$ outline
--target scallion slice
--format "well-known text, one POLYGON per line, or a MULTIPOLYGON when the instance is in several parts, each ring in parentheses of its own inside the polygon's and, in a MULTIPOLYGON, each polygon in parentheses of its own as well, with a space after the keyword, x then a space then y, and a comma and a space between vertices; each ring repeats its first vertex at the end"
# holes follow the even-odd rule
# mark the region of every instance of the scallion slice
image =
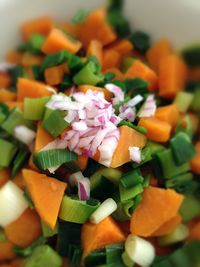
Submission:
POLYGON ((120 180, 120 184, 125 188, 130 188, 134 186, 143 182, 144 180, 144 178, 143 178, 139 169, 134 169, 136 170, 133 170, 127 173, 123 174, 120 180))
POLYGON ((43 116, 45 109, 45 105, 50 99, 50 97, 43 97, 41 98, 25 98, 24 103, 24 118, 30 120, 41 120, 43 116))
POLYGON ((0 166, 4 167, 8 167, 10 164, 17 150, 17 147, 13 144, 12 143, 7 141, 8 140, 0 139, 0 166))
POLYGON ((58 224, 56 224, 55 228, 52 230, 47 224, 42 221, 41 220, 42 232, 44 237, 48 238, 53 236, 57 234, 58 234, 58 224))
POLYGON ((178 94, 176 96, 174 100, 174 105, 175 103, 178 108, 180 112, 187 112, 194 98, 194 94, 187 92, 178 92, 178 94))
POLYGON ((22 167, 23 166, 25 162, 28 158, 30 154, 30 152, 27 147, 23 146, 22 147, 18 152, 13 162, 11 177, 14 177, 22 167))
POLYGON ((142 184, 138 184, 135 186, 127 189, 121 185, 119 185, 120 197, 121 202, 122 202, 133 199, 135 197, 139 194, 143 192, 143 188, 142 184))

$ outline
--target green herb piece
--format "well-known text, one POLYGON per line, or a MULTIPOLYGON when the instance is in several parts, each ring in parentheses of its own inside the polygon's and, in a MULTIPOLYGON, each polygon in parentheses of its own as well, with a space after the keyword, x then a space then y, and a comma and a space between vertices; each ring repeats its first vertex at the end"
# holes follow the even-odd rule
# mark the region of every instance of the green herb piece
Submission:
POLYGON ((126 92, 131 94, 132 97, 138 95, 138 94, 143 95, 147 93, 148 92, 147 88, 149 84, 144 80, 139 78, 136 78, 132 79, 125 79, 124 83, 126 87, 126 92))
POLYGON ((5 120, 9 114, 9 109, 7 105, 3 103, 0 102, 0 127, 5 120))
POLYGON ((16 108, 12 110, 12 111, 4 122, 1 127, 7 132, 12 135, 14 135, 14 130, 16 126, 21 125, 27 126, 29 128, 34 129, 33 123, 31 121, 24 119, 23 113, 17 108, 16 108))
POLYGON ((37 267, 51 266, 52 267, 60 267, 62 264, 62 259, 56 251, 52 249, 49 245, 41 245, 37 247, 36 247, 33 252, 27 259, 25 263, 24 267, 35 267, 37 262, 37 267))
POLYGON ((61 90, 64 90, 69 88, 73 86, 73 82, 71 77, 67 74, 65 74, 62 82, 60 85, 61 90))
POLYGON ((100 206, 100 202, 96 200, 92 201, 81 201, 76 198, 68 197, 69 196, 64 196, 61 206, 59 214, 59 218, 65 221, 72 222, 76 223, 83 224, 87 221, 92 213, 100 206))
POLYGON ((119 185, 120 198, 121 202, 122 202, 133 199, 134 198, 139 194, 143 192, 143 188, 142 184, 137 184, 136 186, 129 188, 128 189, 124 187, 121 185, 119 185))
POLYGON ((191 140, 187 134, 183 132, 178 132, 170 141, 170 147, 171 145, 173 155, 177 165, 180 165, 185 163, 191 160, 194 156, 196 154, 195 149, 193 145, 191 140))
POLYGON ((41 49, 44 43, 46 38, 45 37, 45 36, 38 34, 32 34, 29 40, 29 44, 31 49, 31 52, 33 52, 37 53, 41 52, 41 49))
POLYGON ((51 135, 55 138, 65 129, 67 128, 69 124, 64 120, 65 113, 63 111, 57 110, 53 110, 47 109, 49 110, 46 110, 44 118, 42 122, 42 127, 51 135))
POLYGON ((0 140, 0 166, 3 167, 8 167, 10 164, 16 152, 17 148, 15 145, 5 140, 1 139, 0 140))
POLYGON ((188 92, 184 92, 184 91, 182 92, 178 92, 178 93, 175 98, 173 103, 177 106, 180 112, 187 112, 194 98, 194 94, 188 92))
POLYGON ((122 10, 123 8, 124 1, 122 0, 109 0, 108 3, 108 9, 107 7, 108 11, 112 10, 110 11, 115 10, 117 9, 118 10, 122 10))
POLYGON ((13 162, 12 170, 11 175, 11 177, 14 177, 19 171, 23 166, 28 158, 30 154, 30 152, 26 146, 22 146, 18 152, 13 162))
POLYGON ((197 88, 194 92, 194 96, 191 106, 192 110, 194 110, 196 112, 200 113, 200 88, 197 88))
POLYGON ((41 120, 43 116, 45 110, 45 106, 46 104, 50 99, 50 97, 43 97, 39 98, 25 98, 24 103, 24 118, 30 120, 41 120))
POLYGON ((122 203, 123 202, 118 202, 117 205, 117 209, 112 215, 112 217, 116 220, 121 222, 125 221, 130 220, 132 213, 132 208, 134 205, 134 200, 129 200, 127 201, 126 201, 122 203))
POLYGON ((200 200, 195 197, 196 196, 190 195, 185 195, 185 197, 182 205, 180 209, 180 213, 183 220, 183 222, 187 222, 191 220, 200 215, 200 200))
POLYGON ((123 15, 120 9, 114 9, 109 11, 108 10, 107 19, 110 24, 115 30, 120 38, 122 38, 127 37, 130 33, 130 26, 128 21, 123 15))
POLYGON ((55 228, 52 230, 47 224, 42 221, 41 222, 42 229, 43 235, 46 239, 47 238, 51 237, 57 234, 58 234, 58 224, 56 224, 55 228))
POLYGON ((33 75, 35 79, 36 80, 40 81, 44 81, 44 76, 42 72, 41 73, 41 69, 40 65, 33 65, 32 68, 33 75))
POLYGON ((59 166, 63 164, 63 163, 72 162, 77 160, 77 155, 73 152, 70 151, 66 149, 51 149, 53 150, 41 151, 39 152, 34 154, 33 157, 33 161, 36 165, 36 166, 42 170, 46 170, 49 168, 59 166))
POLYGON ((94 62, 90 61, 77 73, 75 75, 73 78, 74 83, 77 85, 85 84, 92 85, 96 85, 98 83, 103 81, 104 77, 103 75, 97 72, 96 65, 94 62))
POLYGON ((84 22, 84 21, 87 17, 89 13, 89 11, 82 9, 80 9, 75 15, 72 19, 72 22, 75 24, 79 24, 83 22, 84 22))
POLYGON ((41 70, 42 72, 47 68, 53 67, 54 66, 59 65, 65 62, 66 60, 66 51, 62 50, 62 51, 55 53, 47 55, 44 60, 41 66, 41 70))
POLYGON ((140 52, 144 54, 149 48, 151 44, 150 36, 149 35, 145 33, 140 31, 137 31, 133 33, 129 38, 129 39, 133 44, 136 49, 140 52))
POLYGON ((198 44, 194 44, 190 46, 189 46, 182 50, 181 55, 182 53, 182 56, 188 65, 192 67, 197 66, 199 66, 200 62, 200 44, 196 43, 198 44))
POLYGON ((140 169, 137 169, 133 170, 127 173, 123 174, 120 180, 120 184, 125 188, 127 189, 135 186, 142 183, 144 180, 144 179, 141 173, 140 169))
POLYGON ((13 249, 16 254, 17 255, 21 257, 27 257, 31 255, 36 248, 37 247, 41 245, 45 244, 46 240, 46 238, 44 237, 40 237, 29 246, 25 248, 20 248, 22 247, 15 246, 13 249))
POLYGON ((106 252, 104 247, 103 249, 99 249, 91 252, 85 259, 84 263, 85 267, 91 267, 98 266, 102 264, 105 264, 106 262, 106 252))
POLYGON ((125 120, 123 120, 118 124, 118 128, 119 127, 124 125, 129 127, 143 134, 146 134, 147 132, 146 128, 145 128, 142 126, 137 126, 132 123, 125 120))
POLYGON ((107 72, 106 74, 105 72, 104 78, 104 82, 108 83, 108 82, 112 81, 115 77, 115 74, 111 72, 107 72))

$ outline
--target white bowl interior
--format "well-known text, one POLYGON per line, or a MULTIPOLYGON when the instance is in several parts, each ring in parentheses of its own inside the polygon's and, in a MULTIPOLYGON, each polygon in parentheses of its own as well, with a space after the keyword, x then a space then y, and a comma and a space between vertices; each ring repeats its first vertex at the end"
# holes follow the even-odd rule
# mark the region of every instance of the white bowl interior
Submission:
MULTIPOLYGON (((199 27, 200 23, 200 0, 133 0, 125 0, 125 12, 131 23, 132 28, 147 31, 151 35, 153 39, 157 39, 161 37, 166 37, 171 40, 174 46, 178 48, 200 39, 199 27)), ((32 1, 26 0, 0 0, 0 16, 1 20, 0 27, 0 58, 2 59, 6 51, 15 47, 20 42, 19 28, 21 23, 26 20, 44 15, 50 15, 56 19, 63 19, 68 20, 72 18, 76 11, 81 8, 92 9, 98 6, 104 5, 106 1, 104 0, 36 0, 32 1)))

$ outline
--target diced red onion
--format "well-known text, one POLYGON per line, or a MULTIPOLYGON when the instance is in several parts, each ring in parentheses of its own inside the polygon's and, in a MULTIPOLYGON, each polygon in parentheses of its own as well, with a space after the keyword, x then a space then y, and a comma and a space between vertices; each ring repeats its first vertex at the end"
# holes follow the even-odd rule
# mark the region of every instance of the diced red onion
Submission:
POLYGON ((14 132, 15 137, 23 143, 27 144, 25 145, 30 145, 33 141, 35 139, 36 133, 34 131, 23 125, 19 125, 15 127, 14 132))
POLYGON ((84 131, 88 129, 86 122, 82 120, 83 121, 73 122, 72 125, 72 129, 76 131, 84 131))
POLYGON ((113 84, 106 84, 105 87, 106 89, 114 94, 114 98, 112 100, 113 105, 115 105, 124 100, 124 93, 121 88, 113 84))
POLYGON ((80 200, 85 201, 89 199, 90 197, 90 180, 87 178, 82 178, 84 179, 80 179, 78 182, 78 195, 80 200))
POLYGON ((67 113, 67 114, 64 118, 65 121, 69 123, 70 123, 76 119, 77 115, 77 111, 73 110, 69 110, 67 113))
POLYGON ((85 178, 82 173, 82 172, 79 171, 79 172, 74 173, 70 175, 69 176, 69 182, 71 185, 72 186, 78 185, 78 181, 81 179, 85 178))
POLYGON ((129 120, 127 121, 133 122, 135 120, 136 116, 135 108, 127 107, 124 111, 119 113, 119 117, 124 120, 129 120))
POLYGON ((129 107, 134 107, 138 104, 143 100, 143 97, 142 96, 138 94, 139 95, 137 95, 126 103, 125 105, 129 107))
POLYGON ((130 158, 132 161, 137 163, 140 164, 142 159, 141 158, 141 149, 138 147, 136 147, 132 146, 134 147, 129 147, 129 152, 130 158))
POLYGON ((141 118, 142 117, 150 117, 155 115, 156 110, 157 106, 156 108, 156 102, 154 98, 154 95, 148 95, 148 96, 145 102, 139 111, 137 115, 141 118))

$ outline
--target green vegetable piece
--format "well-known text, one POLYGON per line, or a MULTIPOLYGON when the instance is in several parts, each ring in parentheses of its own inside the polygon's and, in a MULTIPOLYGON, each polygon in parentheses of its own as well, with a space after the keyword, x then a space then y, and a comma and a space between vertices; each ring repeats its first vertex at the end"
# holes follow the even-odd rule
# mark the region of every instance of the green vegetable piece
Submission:
POLYGON ((195 66, 199 66, 200 62, 200 44, 196 43, 198 44, 194 44, 190 46, 189 46, 182 50, 181 55, 182 53, 182 56, 188 65, 192 67, 195 66))
POLYGON ((74 75, 73 80, 76 85, 88 84, 89 85, 96 85, 98 83, 103 81, 104 80, 104 76, 101 74, 97 72, 95 63, 91 61, 87 63, 79 72, 74 75))
POLYGON ((91 189, 93 189, 98 185, 100 181, 102 176, 105 178, 106 178, 114 184, 117 185, 119 184, 119 181, 122 174, 123 173, 119 170, 111 168, 102 168, 98 170, 90 177, 91 187, 91 189))
POLYGON ((142 183, 144 180, 144 179, 141 173, 140 169, 137 169, 133 170, 127 173, 123 174, 120 180, 120 184, 125 188, 127 189, 135 186, 142 183))
POLYGON ((186 172, 190 170, 190 165, 188 162, 181 165, 177 165, 175 162, 172 151, 171 149, 165 149, 164 151, 158 152, 155 156, 156 160, 156 164, 154 166, 154 170, 159 168, 158 164, 159 166, 160 164, 160 169, 162 173, 160 178, 169 179, 178 175, 186 172))
POLYGON ((59 65, 65 62, 66 60, 66 51, 62 50, 63 51, 60 51, 56 53, 50 54, 46 56, 41 66, 41 70, 42 72, 47 68, 53 67, 54 66, 59 65))
POLYGON ((126 201, 122 203, 123 202, 118 202, 117 205, 117 209, 112 215, 112 217, 116 220, 121 222, 125 221, 130 220, 132 213, 132 207, 134 206, 134 202, 133 200, 130 200, 126 201))
POLYGON ((61 206, 59 214, 59 218, 65 221, 72 222, 76 223, 83 224, 87 221, 92 213, 100 206, 100 202, 96 200, 82 201, 78 200, 78 199, 66 196, 64 196, 61 206))
POLYGON ((24 71, 22 66, 18 65, 16 66, 10 70, 11 78, 13 87, 14 86, 16 86, 17 82, 19 77, 24 77, 24 71))
POLYGON ((118 127, 125 125, 133 129, 134 129, 139 132, 143 134, 146 134, 147 132, 146 128, 145 128, 142 126, 137 126, 132 123, 125 120, 122 120, 118 125, 118 127))
POLYGON ((11 177, 13 177, 17 174, 24 164, 28 158, 30 154, 30 152, 26 146, 22 146, 22 147, 18 152, 13 162, 12 170, 11 175, 11 177))
POLYGON ((91 252, 85 259, 84 264, 85 267, 91 267, 98 266, 102 264, 105 264, 106 262, 106 252, 104 248, 103 249, 99 249, 91 252))
POLYGON ((43 245, 39 246, 35 249, 30 257, 28 257, 26 262, 25 263, 24 267, 42 267, 46 266, 51 267, 61 267, 62 263, 62 259, 57 252, 47 245, 43 245))
POLYGON ((18 108, 14 108, 16 109, 13 109, 9 116, 7 118, 4 122, 1 127, 7 132, 12 135, 14 136, 14 130, 16 126, 21 125, 27 126, 29 128, 34 129, 33 123, 31 121, 24 119, 23 114, 18 108))
POLYGON ((141 155, 141 161, 138 165, 138 163, 134 163, 132 164, 133 168, 136 168, 150 161, 151 161, 152 157, 151 149, 147 146, 143 149, 142 148, 141 155))
POLYGON ((173 188, 177 190, 178 191, 183 187, 181 186, 187 185, 189 181, 190 182, 193 178, 193 174, 189 172, 183 174, 181 174, 177 176, 172 178, 173 179, 166 180, 166 183, 165 184, 167 188, 173 188))
POLYGON ((181 216, 183 220, 183 222, 187 222, 200 215, 200 202, 195 196, 191 195, 186 195, 185 197, 182 205, 180 211, 181 216))
POLYGON ((127 71, 131 66, 133 63, 135 59, 134 57, 125 57, 122 62, 121 65, 121 70, 123 73, 127 72, 127 71))
POLYGON ((170 140, 170 144, 174 158, 178 166, 185 163, 191 160, 194 156, 196 154, 195 149, 188 135, 187 134, 183 132, 179 132, 170 140))
POLYGON ((76 15, 72 18, 72 22, 75 24, 79 24, 83 22, 85 20, 89 13, 87 10, 81 9, 75 14, 76 15))
POLYGON ((40 98, 25 98, 24 103, 24 118, 30 120, 41 120, 43 116, 45 109, 46 102, 47 103, 50 99, 50 97, 44 97, 40 98))
POLYGON ((6 118, 6 115, 3 113, 0 113, 0 127, 5 120, 6 118))
POLYGON ((137 31, 133 33, 129 38, 129 39, 133 44, 134 46, 139 52, 144 53, 148 50, 151 44, 150 36, 149 35, 145 33, 140 31, 137 31))
POLYGON ((71 78, 68 74, 65 74, 62 82, 60 85, 61 89, 64 90, 73 86, 73 82, 71 78))
POLYGON ((80 266, 80 264, 82 256, 82 249, 80 245, 69 244, 68 253, 68 261, 71 267, 72 266, 80 266))
POLYGON ((162 151, 166 148, 164 146, 158 143, 152 141, 148 141, 146 145, 146 147, 150 148, 151 152, 152 157, 153 156, 158 152, 162 151))
POLYGON ((42 47, 45 40, 46 39, 44 35, 36 34, 32 34, 29 40, 30 48, 31 46, 32 51, 38 53, 36 52, 40 52, 42 47))
POLYGON ((194 111, 200 113, 200 88, 197 88, 194 92, 194 97, 192 102, 191 107, 194 111))
POLYGON ((193 127, 193 125, 191 119, 189 115, 187 115, 183 117, 177 125, 175 130, 175 134, 179 132, 184 132, 191 138, 193 137, 195 130, 193 127))
POLYGON ((127 189, 125 188, 121 185, 119 185, 120 198, 121 202, 122 202, 133 199, 134 198, 139 194, 143 192, 143 188, 142 184, 138 184, 135 186, 127 189))
POLYGON ((63 163, 72 162, 77 160, 77 155, 73 152, 70 151, 66 149, 51 149, 53 150, 41 151, 39 152, 34 154, 33 157, 33 161, 36 165, 36 166, 42 170, 46 170, 49 168, 59 166, 63 164, 63 163))
POLYGON ((107 72, 106 74, 105 72, 104 78, 104 82, 108 83, 108 82, 112 81, 115 77, 115 74, 111 72, 107 72))
POLYGON ((176 96, 174 100, 174 104, 176 104, 180 112, 187 112, 192 103, 192 102, 194 98, 194 94, 187 92, 181 91, 183 92, 178 92, 178 94, 176 96))
POLYGON ((6 236, 4 230, 0 228, 0 243, 3 242, 7 241, 6 240, 6 236))
POLYGON ((58 234, 58 224, 56 224, 55 228, 52 230, 47 224, 42 221, 41 220, 42 230, 43 236, 47 238, 51 237, 57 234, 58 234))
POLYGON ((130 94, 131 94, 132 97, 138 95, 138 94, 143 95, 147 93, 148 93, 147 86, 148 88, 149 83, 146 81, 142 79, 138 78, 133 78, 135 79, 125 79, 124 83, 126 87, 126 92, 130 94))
POLYGON ((59 110, 52 110, 48 109, 45 113, 44 119, 43 119, 42 123, 42 127, 51 135, 55 138, 65 129, 67 128, 69 124, 64 120, 65 113, 59 110))
POLYGON ((114 266, 120 266, 120 264, 124 264, 122 262, 121 256, 124 249, 124 245, 122 244, 110 244, 112 245, 108 245, 105 247, 106 253, 106 263, 107 265, 112 264, 117 264, 114 266))
POLYGON ((17 148, 15 145, 5 140, 1 139, 0 140, 0 166, 3 167, 8 167, 10 164, 16 152, 17 148))
POLYGON ((135 210, 142 200, 142 194, 141 193, 137 195, 134 199, 134 203, 130 210, 131 214, 132 214, 134 210, 135 210))

